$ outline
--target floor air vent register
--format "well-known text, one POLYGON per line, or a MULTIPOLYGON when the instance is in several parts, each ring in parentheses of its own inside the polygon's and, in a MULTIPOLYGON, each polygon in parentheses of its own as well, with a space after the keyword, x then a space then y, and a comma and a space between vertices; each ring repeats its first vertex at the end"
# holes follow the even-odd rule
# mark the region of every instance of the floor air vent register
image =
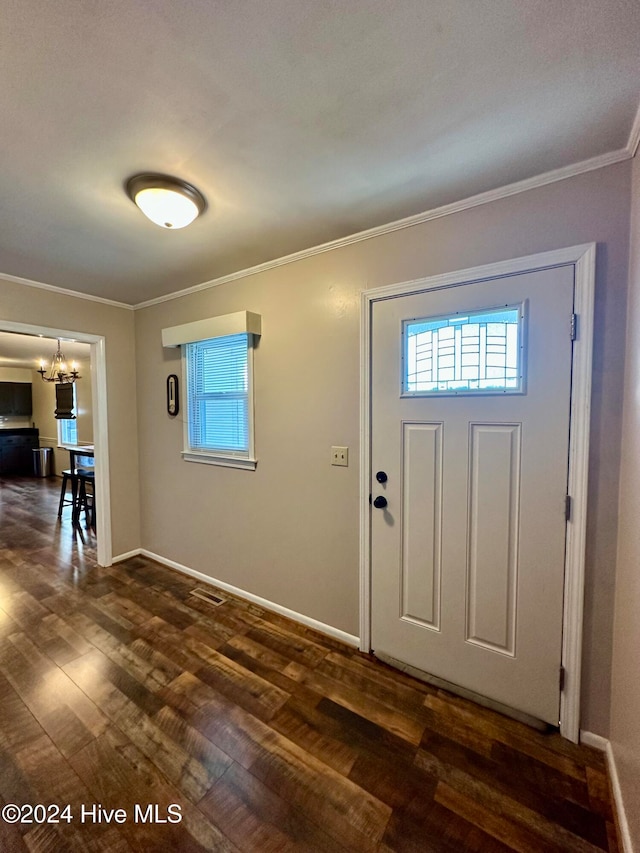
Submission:
POLYGON ((190 594, 203 600, 215 606, 219 606, 225 603, 227 600, 214 593, 202 588, 196 588, 191 590, 190 594))

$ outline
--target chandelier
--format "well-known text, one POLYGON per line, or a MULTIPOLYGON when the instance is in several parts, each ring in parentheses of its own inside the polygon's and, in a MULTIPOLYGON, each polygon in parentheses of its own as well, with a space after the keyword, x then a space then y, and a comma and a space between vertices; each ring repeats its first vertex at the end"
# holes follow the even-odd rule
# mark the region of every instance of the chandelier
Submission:
POLYGON ((48 374, 45 368, 45 364, 44 360, 40 360, 40 367, 37 372, 40 373, 42 380, 48 382, 56 382, 61 384, 68 383, 73 383, 81 378, 78 372, 76 363, 72 361, 71 370, 67 373, 67 366, 65 357, 61 350, 60 339, 57 339, 57 350, 52 359, 48 374))

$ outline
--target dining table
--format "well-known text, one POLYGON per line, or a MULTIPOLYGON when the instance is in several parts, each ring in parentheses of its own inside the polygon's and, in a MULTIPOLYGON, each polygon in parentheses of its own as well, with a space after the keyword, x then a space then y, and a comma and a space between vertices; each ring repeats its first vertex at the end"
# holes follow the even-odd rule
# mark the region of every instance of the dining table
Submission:
POLYGON ((72 472, 75 472, 76 467, 76 457, 88 457, 92 459, 94 458, 94 445, 73 445, 65 444, 61 446, 70 453, 70 468, 72 472))

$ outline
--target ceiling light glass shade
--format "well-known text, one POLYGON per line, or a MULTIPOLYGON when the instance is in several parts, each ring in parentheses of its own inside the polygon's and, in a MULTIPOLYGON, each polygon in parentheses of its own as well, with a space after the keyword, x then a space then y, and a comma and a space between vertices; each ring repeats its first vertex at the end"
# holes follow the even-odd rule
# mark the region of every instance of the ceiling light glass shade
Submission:
POLYGON ((128 181, 126 187, 128 195, 149 219, 160 227, 175 230, 186 227, 206 208, 205 199, 196 188, 185 182, 166 176, 145 174, 135 176, 128 181))

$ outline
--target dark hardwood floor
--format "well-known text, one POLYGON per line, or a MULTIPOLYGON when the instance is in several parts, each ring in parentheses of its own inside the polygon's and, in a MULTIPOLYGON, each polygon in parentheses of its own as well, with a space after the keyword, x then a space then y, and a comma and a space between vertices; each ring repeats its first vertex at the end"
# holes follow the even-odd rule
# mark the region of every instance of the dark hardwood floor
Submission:
POLYGON ((581 851, 617 851, 608 781, 602 754, 544 734, 407 677, 335 641, 219 590, 227 602, 217 607, 189 594, 199 583, 139 556, 106 569, 95 566, 95 537, 72 530, 68 508, 62 523, 57 520, 58 480, 5 479, 0 481, 0 806, 0 852, 17 851, 340 851, 581 851), (16 817, 58 818, 59 822, 8 822, 16 817))

